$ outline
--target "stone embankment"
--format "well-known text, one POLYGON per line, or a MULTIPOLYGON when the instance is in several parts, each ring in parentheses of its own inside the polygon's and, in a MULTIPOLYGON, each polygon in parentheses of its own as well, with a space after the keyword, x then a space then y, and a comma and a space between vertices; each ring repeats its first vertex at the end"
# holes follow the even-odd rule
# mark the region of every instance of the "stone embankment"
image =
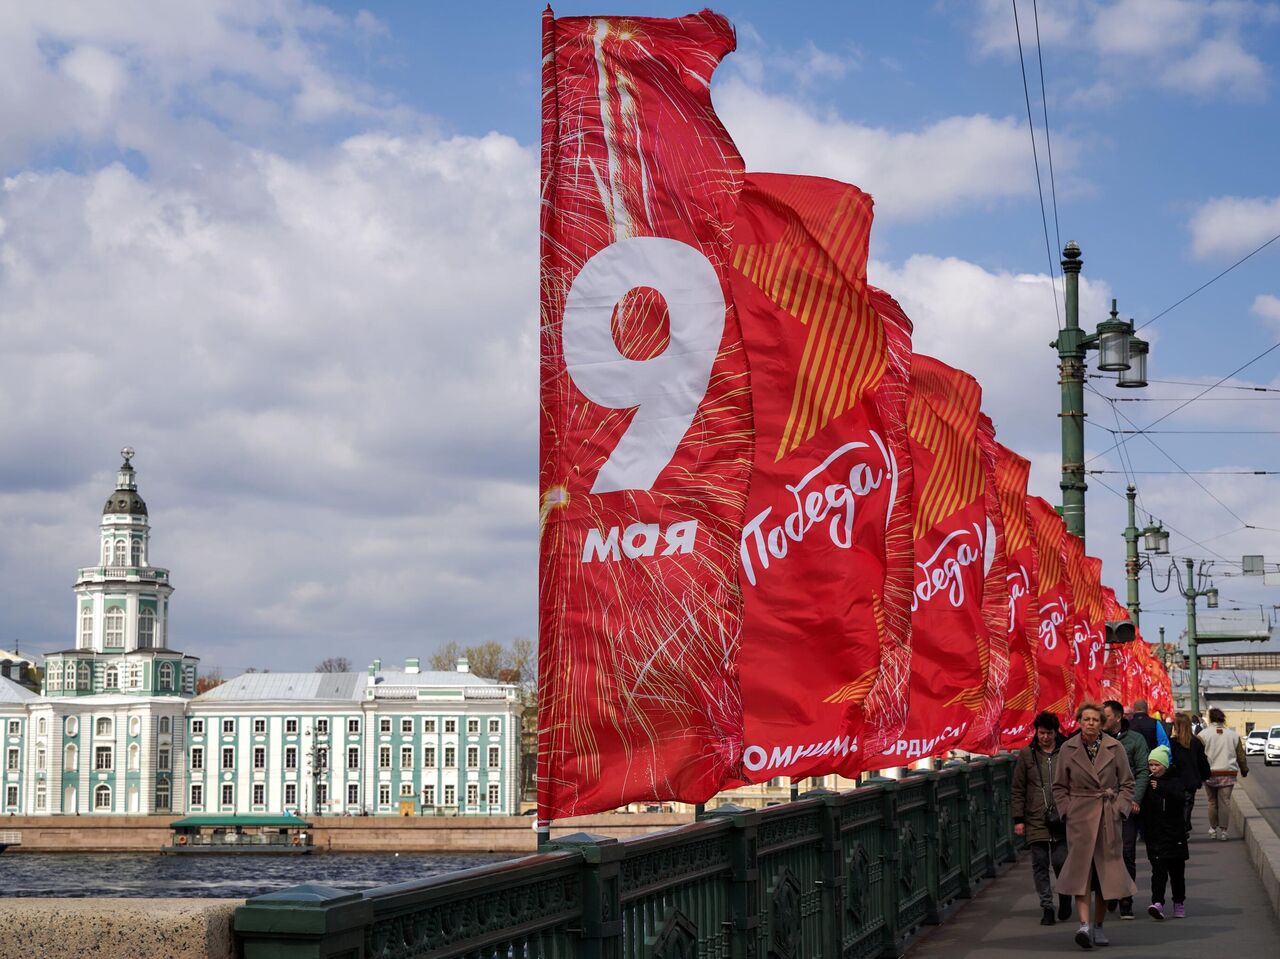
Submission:
POLYGON ((233 913, 243 900, 188 899, 0 899, 0 959, 80 959, 84 957, 148 959, 232 959, 234 951, 232 932, 233 913))
MULTIPOLYGON (((537 851, 532 817, 312 817, 314 843, 318 850, 337 852, 511 853, 524 854, 537 851)), ((170 816, 83 816, 7 817, 0 821, 5 829, 21 831, 22 843, 4 855, 26 852, 156 852, 170 841, 169 823, 178 817, 170 816)), ((625 838, 690 822, 692 815, 674 813, 601 814, 556 822, 553 837, 584 831, 625 838)))

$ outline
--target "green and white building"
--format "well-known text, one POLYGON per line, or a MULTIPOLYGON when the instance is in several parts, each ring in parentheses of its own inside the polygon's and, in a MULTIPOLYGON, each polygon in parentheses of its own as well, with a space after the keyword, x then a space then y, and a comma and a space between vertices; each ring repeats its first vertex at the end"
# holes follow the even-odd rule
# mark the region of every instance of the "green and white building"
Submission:
POLYGON ((127 814, 205 812, 295 812, 301 814, 518 814, 521 706, 517 687, 472 675, 463 659, 452 672, 422 671, 414 658, 395 671, 375 660, 366 673, 248 673, 196 696, 198 659, 169 647, 169 570, 151 564, 149 518, 126 447, 116 486, 104 507, 99 538, 99 565, 79 569, 75 585, 75 646, 47 654, 41 695, 0 676, 0 730, 4 732, 3 811, 25 814, 127 814))

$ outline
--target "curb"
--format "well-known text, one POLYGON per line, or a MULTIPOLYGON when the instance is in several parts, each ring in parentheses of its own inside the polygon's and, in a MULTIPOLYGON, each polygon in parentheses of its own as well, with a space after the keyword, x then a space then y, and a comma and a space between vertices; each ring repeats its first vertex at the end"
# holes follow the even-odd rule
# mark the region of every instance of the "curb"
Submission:
POLYGON ((1244 783, 1232 791, 1231 807, 1231 824, 1227 833, 1233 838, 1240 836, 1244 840, 1248 858, 1261 880, 1264 892, 1276 915, 1280 918, 1280 839, 1267 821, 1259 812, 1244 783))

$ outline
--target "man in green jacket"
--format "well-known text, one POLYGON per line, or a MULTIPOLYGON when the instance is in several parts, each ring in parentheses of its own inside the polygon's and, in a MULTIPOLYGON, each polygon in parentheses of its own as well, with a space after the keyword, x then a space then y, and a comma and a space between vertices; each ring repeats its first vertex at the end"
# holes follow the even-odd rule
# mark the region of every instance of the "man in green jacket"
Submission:
MULTIPOLYGON (((1124 746, 1135 781, 1134 799, 1131 814, 1123 820, 1123 858, 1130 876, 1136 880, 1136 847, 1141 801, 1148 787, 1150 775, 1148 765, 1149 748, 1145 736, 1128 728, 1122 704, 1114 699, 1103 703, 1104 731, 1118 740, 1124 746)), ((1133 920, 1132 897, 1119 901, 1120 919, 1133 920)))

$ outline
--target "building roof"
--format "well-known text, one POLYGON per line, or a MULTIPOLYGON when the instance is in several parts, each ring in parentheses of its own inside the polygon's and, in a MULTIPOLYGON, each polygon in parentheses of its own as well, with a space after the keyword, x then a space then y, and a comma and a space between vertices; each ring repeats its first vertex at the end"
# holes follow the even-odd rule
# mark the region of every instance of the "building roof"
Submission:
MULTIPOLYGON (((244 701, 362 701, 369 684, 368 673, 285 673, 268 672, 242 674, 195 697, 194 703, 244 701)), ((375 688, 404 688, 409 699, 413 694, 408 690, 416 688, 498 688, 502 685, 492 679, 457 671, 421 671, 416 673, 397 670, 386 670, 375 673, 375 688)))
POLYGON ((10 679, 0 676, 0 704, 24 704, 40 698, 38 694, 10 679))
POLYGON ((170 823, 170 829, 178 829, 220 827, 259 827, 308 828, 312 825, 309 821, 289 815, 253 814, 213 814, 188 816, 170 823))
POLYGON ((25 663, 33 667, 38 667, 43 658, 42 654, 37 653, 33 653, 29 655, 19 653, 19 652, 0 649, 0 662, 7 660, 13 663, 25 663))
POLYGON ((486 686, 494 686, 499 685, 496 680, 479 676, 468 672, 427 670, 413 673, 396 670, 383 670, 375 674, 378 684, 427 687, 486 686))

